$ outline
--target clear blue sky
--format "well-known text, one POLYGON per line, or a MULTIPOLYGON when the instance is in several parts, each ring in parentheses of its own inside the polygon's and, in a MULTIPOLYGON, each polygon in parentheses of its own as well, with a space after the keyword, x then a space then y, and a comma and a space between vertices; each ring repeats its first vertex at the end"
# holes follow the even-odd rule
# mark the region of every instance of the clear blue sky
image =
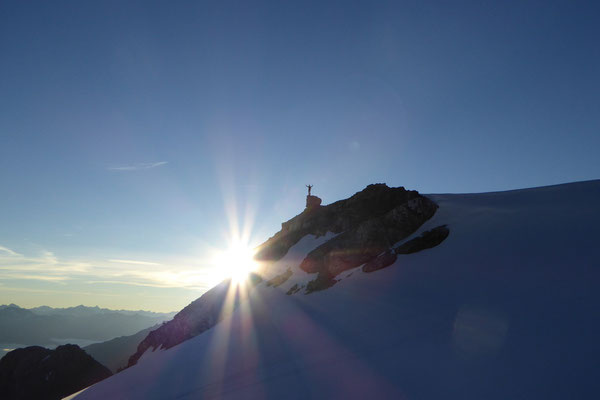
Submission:
POLYGON ((370 183, 381 182, 425 192, 473 192, 508 189, 600 178, 600 115, 600 28, 597 2, 559 1, 515 1, 267 2, 2 1, 0 11, 0 303, 13 301, 24 306, 94 304, 115 308, 177 309, 194 299, 209 285, 203 274, 209 249, 224 247, 232 224, 249 229, 254 245, 264 240, 304 207, 305 184, 314 183, 314 192, 327 203, 350 196, 370 183))

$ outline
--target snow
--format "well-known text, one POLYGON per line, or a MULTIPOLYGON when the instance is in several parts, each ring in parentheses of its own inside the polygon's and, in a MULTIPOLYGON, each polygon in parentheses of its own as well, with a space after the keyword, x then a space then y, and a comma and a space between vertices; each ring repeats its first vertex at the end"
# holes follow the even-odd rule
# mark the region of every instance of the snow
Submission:
POLYGON ((243 300, 236 311, 213 328, 166 351, 156 351, 136 365, 71 397, 78 399, 178 399, 345 398, 446 399, 555 399, 596 397, 600 386, 597 382, 597 360, 600 355, 599 282, 600 180, 506 192, 458 195, 452 194, 429 195, 440 207, 437 213, 414 234, 447 223, 451 235, 439 246, 415 254, 400 255, 393 266, 368 274, 358 269, 342 273, 333 288, 310 294, 284 295, 290 285, 312 277, 297 268, 304 255, 328 238, 304 237, 274 269, 274 274, 285 271, 290 262, 294 273, 289 282, 276 288, 261 284, 248 293, 241 293, 243 300))
POLYGON ((269 266, 264 273, 264 278, 267 280, 286 271, 288 267, 298 266, 309 252, 324 243, 337 236, 337 235, 331 232, 327 232, 325 235, 317 237, 317 236, 309 234, 300 239, 295 245, 290 248, 284 257, 270 265, 269 266))
POLYGON ((322 244, 334 238, 338 235, 332 232, 328 232, 324 235, 318 237, 310 234, 303 237, 299 242, 292 246, 283 258, 269 266, 265 270, 264 275, 265 281, 283 273, 289 268, 293 271, 293 275, 282 284, 278 286, 278 289, 285 293, 294 285, 298 285, 299 287, 306 286, 307 283, 315 278, 315 274, 308 274, 299 268, 300 264, 307 254, 322 244))

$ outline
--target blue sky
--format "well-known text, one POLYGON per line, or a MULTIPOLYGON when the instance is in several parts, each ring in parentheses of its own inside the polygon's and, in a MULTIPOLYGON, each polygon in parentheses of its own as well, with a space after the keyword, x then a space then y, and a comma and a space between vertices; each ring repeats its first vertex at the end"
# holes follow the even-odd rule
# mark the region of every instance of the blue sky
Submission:
POLYGON ((278 231, 280 224, 302 210, 307 182, 326 204, 349 196, 370 183, 384 182, 429 193, 501 190, 599 178, 600 78, 598 7, 594 2, 563 1, 449 2, 394 1, 390 2, 228 2, 34 2, 4 1, 0 8, 0 303, 61 306, 84 304, 116 308, 179 309, 211 286, 210 251, 226 247, 236 227, 247 231, 254 245, 278 231))

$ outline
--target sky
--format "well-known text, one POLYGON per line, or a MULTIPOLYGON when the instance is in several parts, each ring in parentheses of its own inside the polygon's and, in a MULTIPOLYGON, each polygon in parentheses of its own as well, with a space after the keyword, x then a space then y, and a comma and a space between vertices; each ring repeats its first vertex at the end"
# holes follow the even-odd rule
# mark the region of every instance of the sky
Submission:
POLYGON ((176 311, 198 297, 223 276, 213 256, 238 239, 256 246, 280 229, 280 224, 303 210, 307 183, 325 204, 348 197, 371 183, 381 182, 427 193, 460 193, 505 190, 600 178, 600 53, 597 3, 578 1, 367 1, 363 2, 197 1, 192 2, 118 1, 2 1, 0 11, 0 303, 16 303, 24 307, 94 305, 111 308, 176 311))

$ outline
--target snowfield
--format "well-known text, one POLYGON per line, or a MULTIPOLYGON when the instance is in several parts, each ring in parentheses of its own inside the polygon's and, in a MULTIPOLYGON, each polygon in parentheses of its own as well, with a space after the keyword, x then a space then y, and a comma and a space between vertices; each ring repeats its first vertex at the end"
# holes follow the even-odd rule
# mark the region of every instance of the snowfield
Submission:
POLYGON ((429 195, 440 207, 436 214, 408 239, 439 225, 447 224, 451 234, 439 246, 410 255, 400 255, 392 266, 367 274, 359 268, 341 273, 334 287, 307 295, 302 292, 285 295, 293 283, 304 284, 314 276, 297 269, 305 254, 333 236, 304 238, 271 268, 274 276, 292 268, 292 278, 276 288, 262 283, 250 291, 238 290, 242 300, 236 311, 209 330, 170 349, 144 353, 138 364, 69 398, 83 399, 332 399, 583 399, 599 397, 600 317, 600 180, 546 187, 495 193, 429 195))

